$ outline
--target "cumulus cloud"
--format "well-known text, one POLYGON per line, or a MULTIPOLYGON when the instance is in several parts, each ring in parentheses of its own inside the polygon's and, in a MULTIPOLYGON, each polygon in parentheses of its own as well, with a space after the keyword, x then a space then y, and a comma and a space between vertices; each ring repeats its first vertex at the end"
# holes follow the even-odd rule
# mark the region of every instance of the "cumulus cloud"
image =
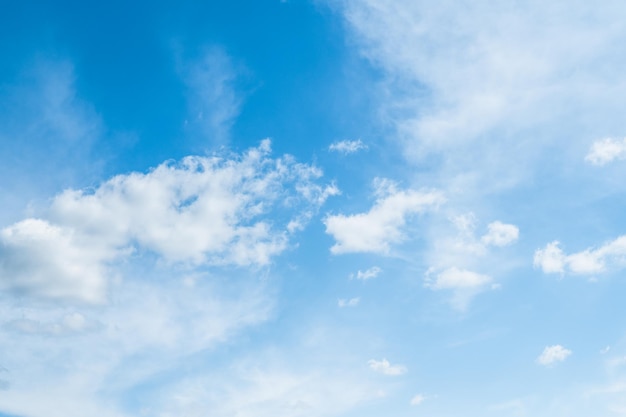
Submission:
POLYGON ((488 231, 481 239, 482 242, 487 245, 498 246, 506 246, 511 244, 517 240, 519 236, 519 229, 517 226, 510 224, 506 224, 496 220, 488 225, 488 231))
POLYGON ((384 254, 388 253, 392 244, 399 243, 405 239, 403 229, 410 216, 436 207, 444 201, 442 194, 436 191, 399 190, 393 182, 383 179, 376 179, 375 184, 377 198, 375 204, 368 212, 349 215, 340 214, 336 215, 328 215, 324 220, 327 233, 333 236, 336 242, 330 249, 333 254, 364 252, 384 254))
POLYGON ((372 359, 368 361, 369 368, 376 372, 381 373, 385 375, 392 376, 398 376, 407 373, 408 369, 403 365, 392 365, 387 359, 383 358, 382 360, 378 360, 372 359))
POLYGON ((99 245, 86 245, 85 239, 68 228, 63 228, 38 219, 27 219, 6 228, 0 231, 0 287, 13 290, 19 294, 24 294, 40 297, 58 299, 75 299, 97 304, 104 300, 106 287, 106 267, 104 262, 112 258, 114 251, 99 245))
POLYGON ((338 307, 342 308, 347 307, 355 307, 359 304, 360 300, 359 296, 354 298, 346 299, 339 299, 338 302, 338 307))
POLYGON ((572 351, 567 349, 560 345, 554 345, 552 346, 547 346, 540 355, 537 359, 538 363, 545 366, 550 365, 556 362, 561 362, 565 360, 569 356, 572 354, 572 351))
POLYGON ((606 272, 609 268, 623 267, 626 263, 626 236, 620 236, 614 240, 606 243, 598 248, 589 248, 579 252, 567 255, 561 248, 559 241, 554 241, 546 245, 545 248, 537 250, 534 255, 534 267, 541 268, 544 273, 558 273, 562 274, 567 272, 575 274, 586 275, 597 274, 606 272))
POLYGON ((615 160, 621 160, 626 159, 626 138, 620 140, 611 138, 605 138, 594 142, 585 158, 586 161, 592 164, 601 166, 609 163, 615 160))
POLYGON ((50 220, 28 219, 3 229, 0 234, 0 285, 15 292, 49 298, 71 298, 91 302, 101 302, 105 296, 108 264, 134 251, 150 251, 168 262, 192 265, 265 265, 287 247, 292 221, 302 221, 301 212, 314 213, 326 199, 338 191, 334 185, 323 186, 316 183, 322 174, 318 168, 296 162, 291 156, 273 159, 269 156, 271 143, 266 139, 260 146, 240 155, 204 157, 190 156, 177 163, 164 163, 147 173, 133 173, 116 176, 92 190, 67 190, 54 198, 50 211, 50 220), (287 219, 284 223, 275 221, 273 215, 287 219))
POLYGON ((349 154, 357 152, 360 150, 366 150, 368 147, 360 140, 353 141, 349 140, 345 140, 333 143, 329 147, 329 151, 341 153, 345 154, 349 154))
POLYGON ((367 280, 375 278, 382 272, 381 268, 377 266, 372 266, 374 267, 369 268, 364 271, 358 270, 356 274, 350 274, 350 279, 367 280))

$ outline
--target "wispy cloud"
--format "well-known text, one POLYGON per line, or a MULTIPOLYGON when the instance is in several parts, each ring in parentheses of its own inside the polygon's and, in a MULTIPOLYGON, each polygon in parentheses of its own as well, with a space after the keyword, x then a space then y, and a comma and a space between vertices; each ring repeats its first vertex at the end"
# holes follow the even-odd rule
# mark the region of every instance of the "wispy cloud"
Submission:
POLYGON ((405 240, 403 229, 409 217, 415 214, 434 209, 444 201, 442 194, 436 191, 401 190, 397 188, 396 184, 384 179, 376 179, 375 186, 377 199, 374 205, 368 212, 349 215, 328 215, 324 220, 327 233, 333 236, 336 242, 331 248, 332 254, 339 254, 361 252, 367 252, 384 254, 388 253, 392 245, 405 240))
POLYGON ((366 145, 360 140, 353 141, 349 140, 345 140, 333 143, 329 147, 329 151, 336 152, 344 154, 348 154, 355 153, 359 151, 368 149, 367 145, 366 145))
POLYGON ((359 304, 360 300, 359 296, 354 298, 346 299, 339 299, 338 302, 338 307, 342 308, 347 307, 355 307, 359 304))
POLYGON ((408 372, 407 366, 397 364, 393 366, 387 359, 383 358, 382 360, 378 360, 372 359, 368 361, 369 368, 374 371, 385 375, 392 376, 399 376, 404 374, 408 372))
POLYGON ((358 270, 356 274, 350 274, 350 279, 367 280, 375 278, 382 272, 381 268, 377 266, 372 266, 374 267, 369 268, 364 271, 358 270))

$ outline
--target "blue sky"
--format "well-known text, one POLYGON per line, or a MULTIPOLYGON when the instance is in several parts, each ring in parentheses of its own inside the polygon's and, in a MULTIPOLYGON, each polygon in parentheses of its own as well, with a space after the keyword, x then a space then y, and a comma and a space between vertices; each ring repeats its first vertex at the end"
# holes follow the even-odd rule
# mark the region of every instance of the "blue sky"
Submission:
POLYGON ((7 6, 0 16, 0 376, 0 416, 25 417, 235 416, 239 417, 408 416, 626 416, 626 327, 623 323, 626 256, 626 224, 623 218, 626 166, 626 105, 624 4, 610 0, 595 6, 583 1, 519 2, 350 0, 183 2, 86 4, 72 1, 32 2, 7 6))

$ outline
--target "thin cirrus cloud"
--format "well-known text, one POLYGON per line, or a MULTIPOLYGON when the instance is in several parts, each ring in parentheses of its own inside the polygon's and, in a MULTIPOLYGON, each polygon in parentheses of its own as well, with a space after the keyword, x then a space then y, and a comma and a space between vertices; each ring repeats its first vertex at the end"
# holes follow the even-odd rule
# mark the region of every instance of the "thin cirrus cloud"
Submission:
POLYGON ((390 250, 392 244, 400 243, 406 238, 403 229, 411 215, 435 209, 444 201, 443 195, 437 191, 421 191, 410 189, 404 190, 398 189, 396 184, 386 179, 376 179, 374 183, 375 187, 376 202, 368 212, 349 215, 340 214, 336 215, 327 215, 324 220, 326 228, 326 233, 332 235, 336 242, 331 248, 331 253, 335 254, 356 253, 360 252, 369 253, 387 254, 390 250))
POLYGON ((399 376, 409 372, 406 366, 398 364, 392 365, 387 359, 383 358, 382 360, 378 360, 372 359, 368 361, 369 368, 374 371, 388 376, 399 376))
POLYGON ((381 267, 376 266, 367 269, 363 271, 362 270, 358 270, 355 275, 354 273, 350 274, 350 279, 365 280, 363 281, 368 280, 376 278, 382 271, 381 267))
POLYGON ((355 307, 359 304, 360 300, 359 296, 354 298, 346 299, 339 299, 338 302, 338 307, 342 308, 347 307, 355 307))
POLYGON ((369 146, 365 145, 360 139, 358 140, 344 140, 333 143, 328 147, 329 151, 334 152, 345 154, 345 155, 355 153, 361 150, 367 150, 369 146))
POLYGON ((622 160, 626 159, 626 138, 620 140, 612 138, 605 138, 594 142, 585 158, 586 161, 594 165, 602 166, 607 164, 616 160, 622 160))
POLYGON ((572 353, 572 351, 567 349, 560 345, 553 345, 545 347, 545 348, 541 354, 537 359, 538 363, 545 366, 551 365, 558 362, 562 362, 569 357, 572 353))
POLYGON ((536 268, 540 268, 545 273, 555 273, 559 274, 570 273, 580 275, 600 274, 606 272, 612 268, 620 268, 625 265, 624 258, 626 255, 626 236, 621 236, 600 246, 596 248, 589 248, 582 251, 567 255, 560 247, 560 242, 556 241, 549 243, 542 249, 537 249, 534 255, 533 263, 536 268))
POLYGON ((251 149, 244 154, 227 157, 187 157, 177 164, 165 163, 146 174, 134 173, 114 177, 93 190, 68 190, 56 196, 51 204, 51 220, 27 219, 5 228, 0 233, 0 285, 6 289, 38 297, 74 299, 92 303, 101 302, 105 299, 108 266, 112 261, 123 259, 136 250, 155 253, 167 262, 194 265, 233 265, 238 266, 265 265, 287 247, 290 233, 287 226, 269 222, 268 213, 284 213, 295 218, 302 212, 315 211, 331 193, 327 190, 333 187, 316 184, 322 172, 313 166, 297 163, 290 155, 272 160, 269 140, 264 140, 259 147, 251 149))

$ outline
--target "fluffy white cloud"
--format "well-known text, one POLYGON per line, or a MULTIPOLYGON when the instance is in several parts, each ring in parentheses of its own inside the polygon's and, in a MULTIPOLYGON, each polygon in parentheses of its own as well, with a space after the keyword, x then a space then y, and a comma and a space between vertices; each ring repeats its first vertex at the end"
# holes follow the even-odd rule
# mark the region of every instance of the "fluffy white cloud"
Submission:
POLYGON ((594 142, 585 158, 585 160, 595 165, 604 165, 617 159, 626 159, 626 138, 619 140, 611 138, 605 138, 594 142))
POLYGON ((517 240, 519 236, 519 229, 517 226, 510 224, 506 224, 496 220, 488 225, 488 231, 481 239, 482 242, 487 245, 500 246, 506 246, 511 244, 517 240))
POLYGON ((368 148, 360 139, 355 141, 345 140, 333 143, 329 147, 329 151, 340 152, 338 153, 349 154, 354 153, 360 150, 364 150, 368 148))
POLYGON ((364 271, 358 270, 356 274, 350 274, 350 279, 367 280, 375 278, 382 272, 381 268, 377 266, 372 266, 374 267, 369 268, 364 271))
POLYGON ((537 362, 542 365, 550 365, 556 362, 560 362, 564 361, 567 357, 571 355, 572 351, 567 349, 560 345, 555 345, 551 346, 547 346, 543 351, 539 357, 537 358, 537 362))
POLYGON ((90 302, 99 302, 105 298, 107 264, 135 250, 152 252, 170 262, 192 265, 264 265, 286 248, 294 220, 304 222, 301 212, 314 213, 326 198, 339 192, 334 185, 324 187, 315 183, 322 174, 317 168, 297 162, 290 156, 274 159, 270 158, 270 141, 265 139, 260 146, 240 155, 225 157, 187 157, 179 163, 164 163, 148 173, 131 173, 114 177, 93 190, 67 190, 54 199, 51 209, 51 220, 28 219, 3 229, 0 235, 0 286, 20 293, 52 298, 72 298, 90 302), (274 220, 273 215, 288 220, 279 222, 274 220))
POLYGON ((560 247, 558 241, 554 241, 546 245, 545 249, 538 249, 534 255, 534 267, 541 268, 544 273, 561 273, 569 272, 575 274, 589 275, 606 272, 609 267, 623 267, 626 262, 626 236, 621 236, 609 242, 598 248, 590 248, 567 256, 560 247))
POLYGON ((372 359, 368 361, 369 367, 376 372, 381 373, 385 375, 392 376, 398 376, 407 373, 408 369, 403 365, 392 365, 387 359, 383 358, 382 360, 378 360, 372 359))
POLYGON ((359 296, 354 298, 346 299, 339 299, 338 301, 338 305, 340 308, 349 307, 355 307, 359 304, 360 300, 359 296))
POLYGON ((368 212, 351 215, 328 215, 324 220, 327 233, 333 236, 336 242, 331 248, 332 254, 338 254, 358 252, 365 252, 385 254, 389 252, 391 244, 398 243, 404 240, 405 236, 402 229, 411 215, 435 208, 444 201, 442 194, 436 191, 399 190, 391 181, 378 178, 375 182, 377 199, 374 205, 368 212))
POLYGON ((0 287, 22 294, 55 299, 73 299, 93 303, 103 302, 106 295, 106 267, 104 262, 112 258, 114 251, 98 245, 87 245, 83 236, 78 235, 70 229, 58 227, 40 219, 27 219, 0 231, 0 287))

